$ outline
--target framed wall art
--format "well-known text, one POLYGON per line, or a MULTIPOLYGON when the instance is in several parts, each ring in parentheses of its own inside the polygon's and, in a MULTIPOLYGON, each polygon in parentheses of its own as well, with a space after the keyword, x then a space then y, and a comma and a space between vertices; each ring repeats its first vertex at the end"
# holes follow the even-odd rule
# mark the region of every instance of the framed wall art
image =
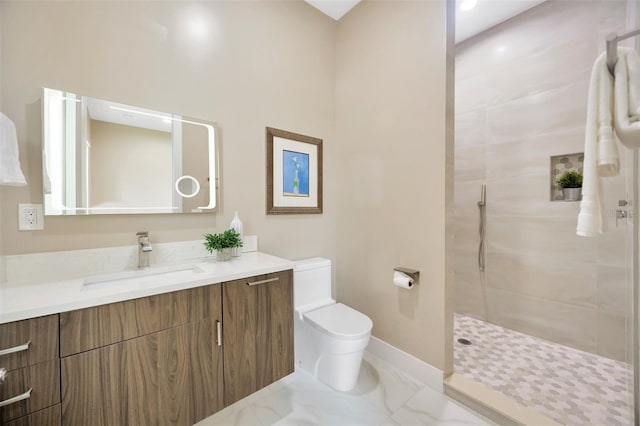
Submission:
POLYGON ((322 213, 322 140, 312 137, 273 128, 266 127, 267 182, 266 195, 267 201, 266 214, 317 214, 322 213))

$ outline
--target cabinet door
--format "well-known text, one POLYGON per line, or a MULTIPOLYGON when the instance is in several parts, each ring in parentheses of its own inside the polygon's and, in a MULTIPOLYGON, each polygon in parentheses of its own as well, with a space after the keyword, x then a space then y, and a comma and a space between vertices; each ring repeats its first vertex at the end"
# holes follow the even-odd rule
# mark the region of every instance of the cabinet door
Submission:
POLYGON ((224 355, 225 405, 230 404, 293 372, 294 368, 293 335, 293 301, 292 270, 223 283, 223 316, 224 324, 223 351, 224 355))
POLYGON ((145 425, 158 423, 158 379, 157 356, 157 334, 152 334, 61 359, 62 419, 62 425, 117 425, 132 424, 145 425))
POLYGON ((207 319, 201 321, 174 328, 158 333, 158 356, 159 424, 182 425, 191 425, 209 416, 223 408, 223 374, 222 351, 216 342, 216 319, 207 319))
MULTIPOLYGON (((114 344, 66 357, 61 360, 62 378, 62 425, 191 425, 221 409, 223 405, 222 351, 216 342, 216 322, 222 319, 220 285, 209 286, 210 291, 205 292, 208 302, 198 301, 208 306, 210 317, 114 344)), ((195 310, 187 306, 185 318, 190 317, 195 310)))

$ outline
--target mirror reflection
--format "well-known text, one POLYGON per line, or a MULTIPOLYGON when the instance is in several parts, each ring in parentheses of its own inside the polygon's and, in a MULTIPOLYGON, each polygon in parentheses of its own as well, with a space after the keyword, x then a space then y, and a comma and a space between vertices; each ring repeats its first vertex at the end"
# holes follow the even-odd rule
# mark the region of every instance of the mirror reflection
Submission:
POLYGON ((53 89, 43 88, 43 174, 45 215, 125 214, 150 213, 198 213, 216 211, 217 153, 214 124, 173 114, 136 107, 53 89))

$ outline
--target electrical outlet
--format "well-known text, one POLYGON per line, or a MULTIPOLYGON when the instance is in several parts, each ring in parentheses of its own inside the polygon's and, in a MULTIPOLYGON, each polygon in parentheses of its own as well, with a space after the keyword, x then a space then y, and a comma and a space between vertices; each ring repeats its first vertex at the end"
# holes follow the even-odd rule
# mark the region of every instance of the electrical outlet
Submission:
POLYGON ((42 204, 18 204, 19 226, 19 231, 30 230, 40 230, 44 229, 44 224, 43 211, 42 204))

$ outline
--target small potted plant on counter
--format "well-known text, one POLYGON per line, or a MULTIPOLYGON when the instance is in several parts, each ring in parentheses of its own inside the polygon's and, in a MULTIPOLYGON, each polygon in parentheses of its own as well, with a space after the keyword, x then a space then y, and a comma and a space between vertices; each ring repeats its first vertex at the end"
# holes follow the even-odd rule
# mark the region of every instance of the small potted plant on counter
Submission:
POLYGON ((205 240, 204 245, 207 251, 211 253, 216 250, 216 261, 227 261, 231 259, 232 253, 232 248, 242 247, 243 243, 240 234, 233 229, 229 229, 219 234, 205 234, 205 240))
POLYGON ((583 180, 582 174, 577 171, 565 171, 557 181, 558 185, 562 188, 563 193, 563 197, 565 201, 577 201, 580 199, 583 180))

